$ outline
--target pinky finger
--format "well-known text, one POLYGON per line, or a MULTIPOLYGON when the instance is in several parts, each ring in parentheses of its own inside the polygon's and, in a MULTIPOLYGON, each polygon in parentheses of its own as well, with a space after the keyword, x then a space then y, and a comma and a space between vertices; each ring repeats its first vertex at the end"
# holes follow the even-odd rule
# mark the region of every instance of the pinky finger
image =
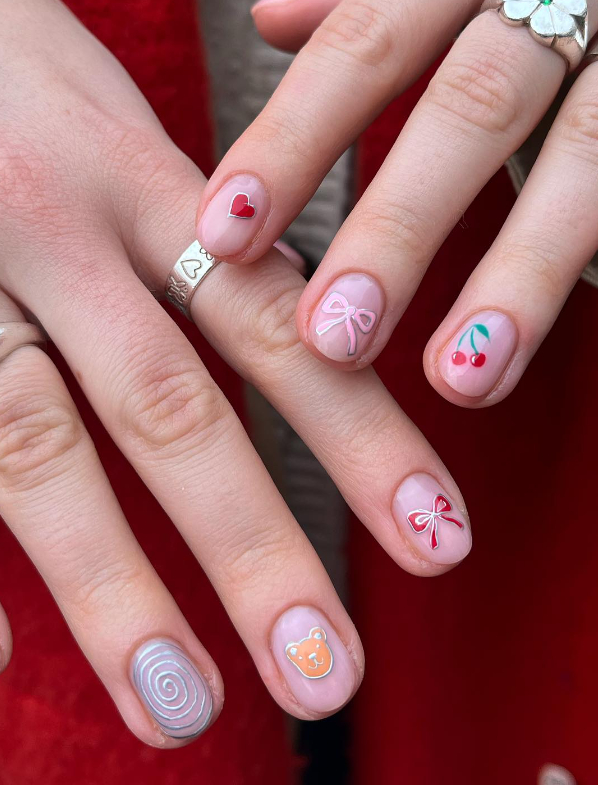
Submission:
POLYGON ((257 29, 266 42, 274 46, 287 51, 297 51, 302 47, 331 11, 339 4, 340 0, 261 0, 253 7, 252 12, 257 29))
POLYGON ((551 328, 571 290, 598 247, 598 65, 591 65, 579 77, 558 114, 538 159, 510 215, 495 242, 468 281, 455 305, 426 347, 425 368, 429 381, 445 398, 459 405, 473 408, 491 405, 505 398, 516 386, 541 343, 551 328))

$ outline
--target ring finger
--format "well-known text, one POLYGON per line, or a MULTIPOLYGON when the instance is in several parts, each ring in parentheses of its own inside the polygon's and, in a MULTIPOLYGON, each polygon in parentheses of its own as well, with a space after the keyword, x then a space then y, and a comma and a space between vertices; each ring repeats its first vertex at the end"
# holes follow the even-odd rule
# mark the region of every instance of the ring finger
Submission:
MULTIPOLYGON (((490 250, 474 272, 450 314, 432 338, 426 350, 426 372, 433 385, 448 399, 458 404, 470 406, 485 406, 499 401, 511 392, 556 318, 566 298, 586 265, 598 247, 598 141, 598 66, 594 63, 584 71, 572 87, 550 131, 536 163, 504 227, 490 250), (514 338, 492 376, 486 378, 480 389, 473 373, 460 373, 452 360, 459 337, 489 314, 504 334, 506 325, 514 338)), ((488 353, 501 350, 500 342, 497 349, 483 338, 488 353)))
MULTIPOLYGON (((127 524, 93 446, 60 375, 48 356, 38 347, 24 343, 0 361, 0 512, 46 581, 81 648, 113 698, 126 723, 140 739, 155 746, 179 746, 205 730, 221 710, 224 689, 216 667, 195 636, 174 601, 148 561, 127 524), (176 661, 174 678, 181 696, 181 706, 175 707, 157 679, 144 679, 147 658, 151 656, 157 673, 164 671, 169 658, 176 661)), ((5 295, 0 292, 0 322, 4 323, 3 351, 16 322, 24 319, 5 295)), ((11 643, 3 635, 0 642, 5 661, 11 643)))

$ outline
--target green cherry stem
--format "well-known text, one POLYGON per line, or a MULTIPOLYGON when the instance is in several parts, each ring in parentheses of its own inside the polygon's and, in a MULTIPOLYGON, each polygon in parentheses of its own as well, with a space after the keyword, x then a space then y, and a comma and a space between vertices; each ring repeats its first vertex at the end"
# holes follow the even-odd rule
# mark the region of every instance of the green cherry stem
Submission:
POLYGON ((463 333, 460 338, 457 345, 457 349, 458 351, 464 339, 469 335, 471 345, 475 355, 479 355, 480 353, 476 346, 474 338, 476 329, 490 343, 490 337, 488 329, 485 325, 476 323, 463 333))

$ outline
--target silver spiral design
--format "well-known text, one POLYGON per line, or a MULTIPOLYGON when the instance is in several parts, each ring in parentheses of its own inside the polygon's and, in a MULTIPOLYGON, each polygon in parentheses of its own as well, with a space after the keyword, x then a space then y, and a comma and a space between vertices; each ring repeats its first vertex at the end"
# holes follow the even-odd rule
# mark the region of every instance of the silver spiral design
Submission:
POLYGON ((212 699, 210 691, 205 681, 183 650, 175 644, 164 641, 153 641, 144 645, 135 656, 133 664, 133 679, 136 687, 152 715, 165 733, 172 737, 183 738, 200 734, 209 721, 212 709, 212 699))

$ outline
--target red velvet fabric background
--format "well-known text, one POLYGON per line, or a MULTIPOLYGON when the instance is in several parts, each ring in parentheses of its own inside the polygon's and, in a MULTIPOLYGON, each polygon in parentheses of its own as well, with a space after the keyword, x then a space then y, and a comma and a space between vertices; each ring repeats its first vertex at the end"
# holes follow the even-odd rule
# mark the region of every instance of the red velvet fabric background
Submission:
MULTIPOLYGON (((514 198, 504 171, 489 184, 441 251, 378 366, 383 379, 443 457, 465 495, 473 522, 475 547, 465 564, 447 576, 426 582, 403 574, 357 524, 352 539, 352 612, 366 646, 368 668, 364 684, 352 706, 354 782, 411 785, 533 785, 540 765, 552 760, 568 767, 582 785, 598 782, 595 747, 597 701, 595 608, 598 597, 598 533, 594 496, 598 424, 594 410, 597 387, 598 292, 580 283, 516 392, 498 407, 473 413, 448 405, 426 383, 420 363, 423 347, 502 223, 514 198)), ((103 431, 58 357, 134 531, 191 623, 220 666, 227 686, 227 703, 220 721, 198 742, 180 751, 160 752, 144 746, 126 731, 107 695, 78 650, 42 582, 6 528, 0 530, 0 597, 12 621, 15 638, 14 660, 0 680, 0 785, 172 783, 198 781, 205 785, 256 785, 293 782, 300 765, 288 748, 280 713, 268 696, 214 594, 179 537, 103 431)), ((126 65, 176 141, 207 173, 212 165, 209 129, 180 122, 187 104, 208 101, 190 0, 70 0, 71 7, 126 65)), ((373 175, 425 84, 424 80, 392 106, 366 135, 361 148, 361 185, 373 175)), ((241 400, 239 383, 189 326, 184 326, 221 386, 238 406, 241 400)))

